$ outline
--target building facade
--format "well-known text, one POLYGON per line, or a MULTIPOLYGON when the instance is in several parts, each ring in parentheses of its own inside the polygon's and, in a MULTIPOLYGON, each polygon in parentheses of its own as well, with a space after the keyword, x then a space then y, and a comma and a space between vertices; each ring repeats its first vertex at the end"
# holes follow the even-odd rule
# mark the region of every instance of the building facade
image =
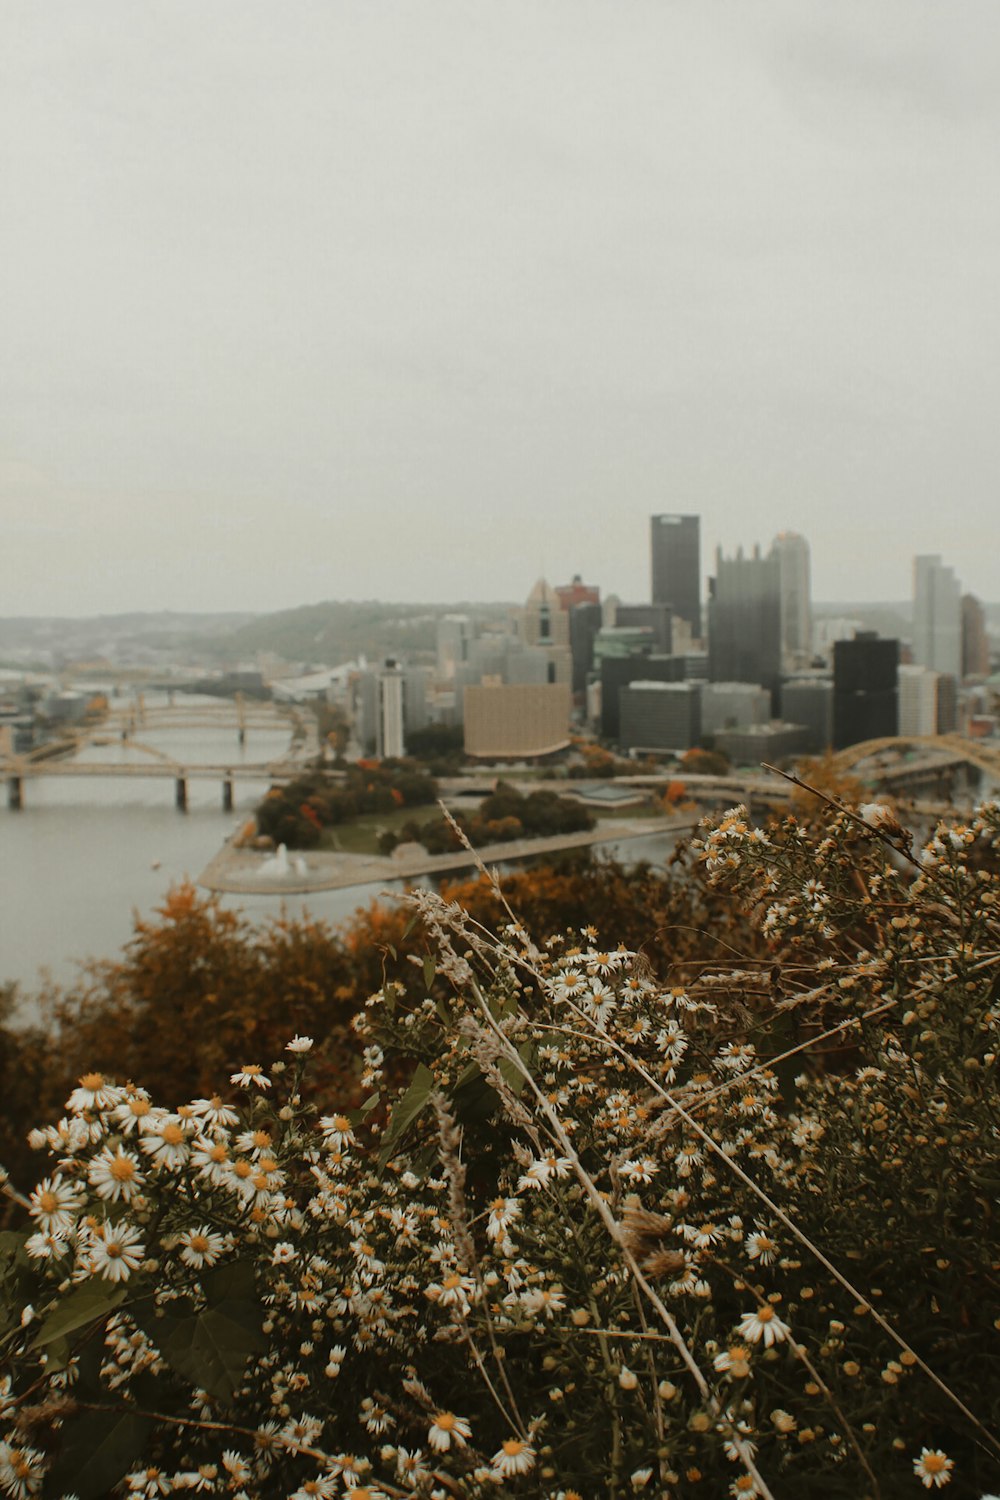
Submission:
POLYGON ((922 555, 914 558, 914 605, 913 654, 914 664, 957 677, 962 675, 962 611, 960 586, 952 568, 943 565, 939 555, 922 555))
POLYGON ((533 758, 561 750, 569 744, 571 695, 569 683, 513 684, 490 681, 467 687, 464 692, 464 746, 466 754, 484 759, 533 758))
POLYGON ((961 600, 962 622, 962 677, 988 677, 990 670, 990 651, 984 611, 979 599, 967 593, 961 600))
POLYGON ((709 677, 714 682, 742 681, 761 685, 769 691, 775 704, 781 676, 782 654, 780 574, 779 560, 775 552, 763 557, 758 545, 751 556, 745 556, 741 548, 733 558, 724 558, 720 547, 717 552, 715 577, 709 583, 708 625, 709 629, 709 677))
POLYGON ((628 684, 620 692, 620 743, 623 750, 635 752, 681 752, 698 745, 701 735, 700 686, 692 683, 638 679, 628 684))
POLYGON ((898 732, 898 692, 899 640, 878 637, 872 632, 860 632, 852 641, 837 641, 833 648, 834 670, 834 750, 872 739, 896 736, 898 732))
POLYGON ((651 517, 651 595, 653 603, 669 605, 675 616, 687 621, 694 639, 701 639, 701 596, 700 517, 696 515, 658 514, 651 517))
POLYGON ((792 671, 806 667, 810 664, 812 652, 812 630, 809 544, 804 537, 795 532, 781 532, 775 538, 771 547, 778 560, 781 627, 782 666, 785 671, 792 671))

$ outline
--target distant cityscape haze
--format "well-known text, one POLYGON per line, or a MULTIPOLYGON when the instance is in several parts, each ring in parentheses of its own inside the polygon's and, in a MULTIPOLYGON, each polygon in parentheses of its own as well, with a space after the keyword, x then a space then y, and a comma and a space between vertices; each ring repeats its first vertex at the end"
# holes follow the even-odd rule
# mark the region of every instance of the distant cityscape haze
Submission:
POLYGON ((817 0, 753 0, 744 6, 549 3, 301 6, 293 17, 271 0, 11 4, 4 6, 0 77, 6 292, 0 359, 0 592, 3 614, 86 614, 141 609, 266 611, 329 598, 523 598, 526 579, 578 572, 625 599, 645 596, 648 515, 664 510, 701 514, 703 550, 792 529, 810 538, 814 597, 847 600, 909 597, 913 554, 943 554, 971 593, 995 599, 1000 459, 997 266, 1000 200, 992 189, 1000 135, 1000 11, 983 0, 827 5, 817 0))

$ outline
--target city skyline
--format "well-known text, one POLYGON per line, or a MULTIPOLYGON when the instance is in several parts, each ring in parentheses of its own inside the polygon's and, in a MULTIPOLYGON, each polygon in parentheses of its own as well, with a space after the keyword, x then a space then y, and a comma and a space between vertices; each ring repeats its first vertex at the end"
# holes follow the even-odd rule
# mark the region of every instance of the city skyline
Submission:
POLYGON ((734 538, 796 530, 809 537, 817 599, 907 598, 912 554, 946 553, 970 593, 997 598, 1000 367, 988 356, 1000 329, 993 280, 1000 243, 1000 202, 990 190, 1000 135, 1000 11, 977 0, 942 9, 908 0, 830 7, 819 0, 757 0, 718 12, 695 1, 466 7, 456 0, 301 8, 292 24, 273 0, 151 3, 10 0, 0 58, 7 295, 0 352, 0 606, 6 614, 91 614, 139 609, 269 611, 319 599, 519 599, 526 577, 578 571, 625 599, 646 596, 648 516, 662 512, 701 514, 703 557, 734 538))

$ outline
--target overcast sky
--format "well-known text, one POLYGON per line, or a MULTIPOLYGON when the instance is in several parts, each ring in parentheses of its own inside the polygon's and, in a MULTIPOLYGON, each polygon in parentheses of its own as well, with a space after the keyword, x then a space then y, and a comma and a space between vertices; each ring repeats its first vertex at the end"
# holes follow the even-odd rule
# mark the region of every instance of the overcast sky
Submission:
POLYGON ((274 609, 330 598, 432 600, 523 598, 541 572, 557 583, 576 572, 629 600, 649 597, 648 514, 662 509, 701 513, 705 574, 717 543, 749 546, 791 528, 809 537, 818 599, 906 598, 914 552, 941 552, 969 590, 1000 600, 1000 10, 995 1, 849 0, 453 0, 0 0, 0 615, 158 609, 274 609))

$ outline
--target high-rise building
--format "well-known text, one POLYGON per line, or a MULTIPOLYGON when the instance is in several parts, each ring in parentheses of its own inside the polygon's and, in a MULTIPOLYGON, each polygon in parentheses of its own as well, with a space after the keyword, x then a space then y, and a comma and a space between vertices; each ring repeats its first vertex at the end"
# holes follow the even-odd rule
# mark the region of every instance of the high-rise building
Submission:
POLYGON ((405 755, 405 737, 407 732, 425 727, 428 721, 426 694, 426 680, 429 669, 405 666, 394 658, 388 658, 376 668, 366 668, 360 673, 356 683, 355 719, 358 737, 365 752, 380 758, 397 758, 405 755))
POLYGON ((966 593, 961 600, 962 616, 962 677, 988 676, 990 668, 990 654, 983 607, 975 596, 966 593))
POLYGON ((806 753, 819 754, 827 751, 833 742, 833 683, 830 677, 820 672, 809 672, 783 679, 780 696, 781 719, 806 727, 808 734, 806 753))
POLYGON ((769 723, 772 715, 771 698, 768 691, 752 683, 703 683, 701 695, 701 730, 706 735, 729 729, 743 729, 752 725, 769 723))
POLYGON ((915 665, 900 665, 898 669, 899 701, 899 734, 906 737, 915 736, 934 736, 938 731, 938 692, 939 674, 926 667, 915 665))
POLYGON ((961 590, 952 568, 944 566, 939 555, 925 555, 914 558, 914 612, 913 653, 914 663, 932 670, 960 677, 962 672, 962 619, 961 590))
POLYGON ((659 514, 651 516, 651 598, 654 603, 669 605, 675 615, 687 621, 696 640, 701 637, 700 517, 696 515, 659 514))
POLYGON ((557 585, 554 591, 563 609, 568 611, 580 604, 600 605, 600 590, 599 586, 583 584, 581 574, 575 574, 570 584, 566 585, 557 585))
POLYGON ((709 581, 709 675, 712 682, 739 681, 760 684, 776 697, 781 675, 781 609, 779 561, 775 552, 762 556, 758 545, 751 557, 745 556, 741 547, 734 558, 723 558, 721 548, 717 549, 715 577, 709 581))
POLYGON ((624 686, 620 693, 620 744, 622 749, 635 752, 650 751, 684 751, 697 745, 701 734, 700 711, 700 686, 694 683, 639 679, 624 686))
POLYGON ((807 667, 811 659, 811 639, 812 633, 810 579, 810 555, 808 543, 804 537, 794 532, 781 532, 775 538, 771 549, 778 557, 781 624, 781 646, 784 670, 791 671, 807 667))
POLYGON ((660 603, 644 604, 627 604, 617 603, 614 623, 616 628, 631 628, 636 627, 648 630, 652 633, 653 648, 657 653, 670 654, 672 650, 672 612, 669 605, 660 603))
POLYGON ((600 603, 581 602, 571 606, 569 610, 570 634, 570 645, 572 661, 572 685, 574 697, 581 697, 586 691, 588 675, 593 667, 595 638, 602 627, 603 613, 600 603))
POLYGON ((517 613, 518 633, 526 644, 533 646, 558 647, 569 648, 569 618, 557 592, 544 579, 540 579, 531 591, 524 607, 517 613))
POLYGON ((833 746, 836 751, 870 739, 896 736, 898 732, 898 684, 899 640, 879 638, 874 632, 859 632, 852 641, 836 641, 833 648, 834 682, 833 746))
POLYGON ((448 682, 454 679, 457 666, 468 660, 470 644, 475 638, 474 622, 468 615, 449 613, 439 619, 437 625, 437 664, 439 676, 448 682))

